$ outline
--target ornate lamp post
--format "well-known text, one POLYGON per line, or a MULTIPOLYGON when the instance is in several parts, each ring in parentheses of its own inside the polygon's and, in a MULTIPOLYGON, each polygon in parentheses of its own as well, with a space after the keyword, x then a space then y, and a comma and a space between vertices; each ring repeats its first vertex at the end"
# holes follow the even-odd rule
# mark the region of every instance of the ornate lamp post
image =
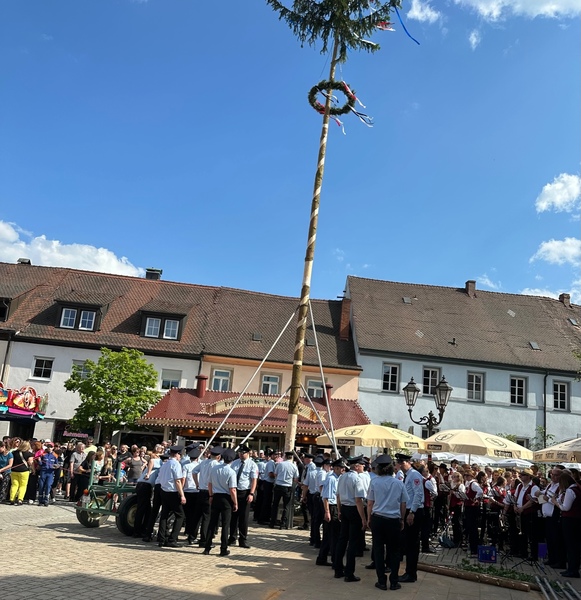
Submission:
POLYGON ((403 389, 404 394, 410 418, 414 423, 421 425, 426 426, 428 431, 428 437, 432 437, 433 429, 441 423, 449 400, 453 389, 446 381, 443 375, 441 381, 435 387, 434 398, 438 412, 437 418, 431 410, 427 415, 415 420, 412 415, 412 412, 417 400, 420 390, 419 386, 415 383, 413 377, 410 381, 403 389))

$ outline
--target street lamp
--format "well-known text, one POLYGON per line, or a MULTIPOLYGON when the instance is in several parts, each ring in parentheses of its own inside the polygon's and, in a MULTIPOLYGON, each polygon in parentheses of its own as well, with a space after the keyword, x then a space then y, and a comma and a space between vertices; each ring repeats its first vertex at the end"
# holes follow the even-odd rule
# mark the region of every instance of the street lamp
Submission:
POLYGON ((428 437, 432 437, 433 429, 441 423, 442 419, 453 389, 447 382, 443 375, 441 381, 435 387, 434 399, 439 416, 437 418, 431 410, 427 416, 423 416, 419 420, 415 420, 412 415, 412 412, 417 400, 420 390, 419 386, 415 383, 413 377, 410 381, 403 389, 403 391, 411 420, 415 423, 426 427, 428 431, 428 437))

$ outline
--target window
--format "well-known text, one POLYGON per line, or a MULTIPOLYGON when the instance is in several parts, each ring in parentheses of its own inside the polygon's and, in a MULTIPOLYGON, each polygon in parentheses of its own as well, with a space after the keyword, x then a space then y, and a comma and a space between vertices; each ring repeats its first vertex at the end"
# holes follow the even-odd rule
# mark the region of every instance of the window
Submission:
POLYGON ((468 372, 467 391, 467 396, 468 400, 480 401, 484 400, 484 373, 478 373, 468 372))
POLYGON ((422 391, 424 395, 434 395, 436 392, 435 388, 438 383, 439 379, 439 369, 429 368, 424 368, 423 373, 423 386, 422 391))
POLYGON ((79 372, 81 379, 85 379, 88 377, 89 373, 85 365, 85 361, 79 360, 73 360, 73 365, 79 367, 80 371, 79 372))
POLYGON ((160 338, 170 340, 178 340, 180 336, 180 327, 182 323, 181 319, 171 316, 155 315, 157 316, 144 316, 142 320, 142 326, 141 335, 145 337, 156 338, 160 338))
POLYGON ((50 358, 35 358, 35 361, 33 371, 33 377, 36 378, 46 379, 50 379, 52 372, 54 359, 50 358))
POLYGON ((510 384, 510 403, 516 405, 525 406, 526 390, 526 382, 525 378, 517 377, 511 377, 510 384))
POLYGON ((179 388, 181 384, 182 371, 176 370, 162 369, 161 380, 161 389, 167 390, 174 388, 179 388))
POLYGON ((231 385, 232 371, 228 370, 215 369, 212 376, 212 390, 217 391, 228 391, 231 389, 231 385))
POLYGON ((84 330, 88 331, 92 331, 95 329, 96 315, 96 310, 90 310, 67 307, 63 307, 61 312, 60 327, 63 328, 84 330))
POLYGON ((95 312, 91 311, 83 310, 80 316, 79 329, 86 330, 93 330, 94 326, 95 318, 95 312))
POLYGON ((392 392, 397 393, 399 390, 399 366, 392 364, 383 364, 383 377, 382 390, 386 392, 392 392))
POLYGON ((161 319, 158 318, 148 317, 146 321, 146 325, 145 334, 146 337, 153 337, 158 338, 160 330, 161 323, 161 319))
POLYGON ((553 408, 556 410, 568 410, 568 405, 569 387, 568 383, 564 382, 559 382, 555 381, 553 384, 553 389, 554 403, 553 408))
POLYGON ((277 395, 279 394, 280 382, 280 376, 276 375, 272 375, 264 374, 262 377, 261 394, 277 395))
MULTIPOLYGON (((429 437, 430 437, 427 427, 422 427, 421 434, 422 439, 426 439, 429 437)), ((432 435, 439 433, 440 429, 438 428, 434 428, 432 431, 432 435)))
POLYGON ((517 438, 519 437, 515 438, 515 442, 520 445, 524 446, 525 448, 529 448, 529 442, 530 442, 529 438, 517 438))
POLYGON ((306 385, 307 393, 310 398, 324 398, 323 386, 323 382, 320 380, 310 379, 306 379, 306 385))
POLYGON ((165 320, 164 332, 163 337, 166 339, 177 339, 178 335, 179 321, 170 319, 165 320))
POLYGON ((10 299, 8 298, 0 298, 0 321, 5 321, 9 318, 8 317, 10 305, 10 299))
POLYGON ((61 322, 60 326, 63 328, 74 328, 75 326, 77 311, 76 309, 66 308, 62 309, 61 322))

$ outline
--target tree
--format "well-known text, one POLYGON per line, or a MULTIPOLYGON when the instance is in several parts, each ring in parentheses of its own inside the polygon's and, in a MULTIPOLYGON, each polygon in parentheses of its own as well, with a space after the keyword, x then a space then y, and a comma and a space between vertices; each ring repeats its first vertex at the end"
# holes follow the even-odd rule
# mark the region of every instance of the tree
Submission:
MULTIPOLYGON (((554 442, 555 436, 551 434, 547 434, 545 428, 540 425, 535 428, 535 436, 529 440, 529 449, 533 451, 537 451, 549 446, 554 442)), ((496 435, 517 443, 517 438, 516 434, 498 433, 496 435)))
POLYGON ((97 362, 86 360, 82 366, 74 364, 71 377, 64 382, 65 390, 79 392, 81 401, 71 422, 71 426, 82 428, 101 428, 104 437, 109 438, 114 429, 123 426, 132 426, 159 398, 159 393, 155 389, 158 375, 153 366, 145 360, 142 353, 137 350, 124 348, 120 351, 114 351, 107 348, 101 348, 101 356, 97 362))

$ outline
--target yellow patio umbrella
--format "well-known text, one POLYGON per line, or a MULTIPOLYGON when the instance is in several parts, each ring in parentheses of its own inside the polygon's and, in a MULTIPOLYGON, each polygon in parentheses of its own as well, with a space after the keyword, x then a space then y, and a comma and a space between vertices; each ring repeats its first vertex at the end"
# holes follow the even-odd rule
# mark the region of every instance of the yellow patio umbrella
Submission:
MULTIPOLYGON (((414 450, 424 449, 424 441, 420 438, 404 431, 398 429, 373 424, 354 426, 338 429, 333 432, 337 446, 361 446, 377 448, 406 449, 414 450)), ((317 445, 325 446, 332 445, 331 439, 326 435, 322 435, 316 438, 317 445)))
POLYGON ((504 458, 521 458, 527 460, 533 460, 533 452, 525 447, 495 435, 470 429, 460 429, 456 430, 446 430, 439 432, 424 440, 427 450, 437 452, 444 451, 495 457, 504 458))
POLYGON ((546 462, 550 463, 565 462, 570 462, 574 463, 581 462, 581 438, 574 438, 574 439, 554 445, 538 451, 534 453, 534 458, 535 462, 546 462))

